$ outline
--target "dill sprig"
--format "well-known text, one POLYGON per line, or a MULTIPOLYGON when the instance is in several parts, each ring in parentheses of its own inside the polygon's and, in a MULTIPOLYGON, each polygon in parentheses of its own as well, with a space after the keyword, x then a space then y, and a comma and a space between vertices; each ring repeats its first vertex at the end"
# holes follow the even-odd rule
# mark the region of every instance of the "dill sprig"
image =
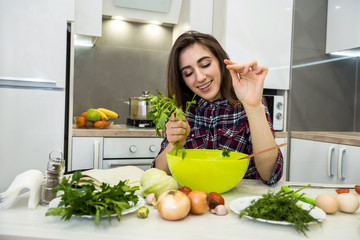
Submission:
POLYGON ((303 233, 306 237, 306 231, 309 231, 308 225, 313 222, 321 224, 319 220, 310 215, 310 211, 316 206, 312 206, 309 210, 302 209, 301 206, 297 205, 298 202, 304 194, 298 195, 296 193, 309 186, 309 185, 296 191, 285 192, 281 190, 277 192, 270 191, 269 190, 267 194, 263 194, 262 197, 257 200, 252 200, 251 204, 246 208, 240 211, 239 218, 243 217, 244 215, 256 218, 274 221, 282 221, 291 223, 298 232, 303 233))

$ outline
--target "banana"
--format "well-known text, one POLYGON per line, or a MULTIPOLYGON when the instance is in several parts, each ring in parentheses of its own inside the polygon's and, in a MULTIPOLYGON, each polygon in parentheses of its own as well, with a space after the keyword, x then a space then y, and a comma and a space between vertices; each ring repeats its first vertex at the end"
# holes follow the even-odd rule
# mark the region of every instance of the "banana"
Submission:
POLYGON ((101 110, 97 109, 100 115, 101 119, 107 121, 108 120, 108 116, 103 112, 101 110))
POLYGON ((97 109, 100 113, 100 111, 104 113, 107 117, 113 118, 117 118, 119 117, 117 113, 111 110, 103 108, 99 108, 97 109))

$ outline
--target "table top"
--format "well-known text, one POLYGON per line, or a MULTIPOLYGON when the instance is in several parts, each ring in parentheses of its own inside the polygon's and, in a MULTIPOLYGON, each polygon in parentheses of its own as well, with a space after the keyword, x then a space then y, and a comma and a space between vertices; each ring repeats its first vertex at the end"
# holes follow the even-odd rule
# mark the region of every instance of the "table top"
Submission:
MULTIPOLYGON (((28 210, 26 193, 9 209, 0 211, 0 239, 127 239, 222 239, 308 239, 302 234, 297 232, 293 227, 259 222, 245 218, 241 218, 229 208, 230 203, 237 198, 251 196, 260 196, 269 190, 278 191, 282 185, 289 185, 289 182, 280 182, 274 186, 270 187, 257 180, 251 180, 243 179, 236 187, 226 193, 222 194, 225 200, 225 206, 230 210, 226 216, 217 216, 208 211, 202 215, 190 215, 180 221, 167 221, 161 218, 156 209, 149 206, 150 212, 148 217, 144 219, 137 218, 136 213, 121 216, 119 223, 114 217, 110 224, 106 217, 100 221, 100 225, 96 226, 92 219, 73 217, 68 221, 61 220, 60 217, 46 216, 47 207, 39 206, 34 210, 28 210)), ((327 215, 321 226, 317 224, 311 224, 307 233, 309 239, 341 239, 345 237, 349 239, 360 239, 360 210, 353 214, 347 214, 338 211, 334 214, 327 215)), ((307 197, 315 199, 318 194, 325 193, 336 194, 333 188, 307 188, 302 191, 307 197)))

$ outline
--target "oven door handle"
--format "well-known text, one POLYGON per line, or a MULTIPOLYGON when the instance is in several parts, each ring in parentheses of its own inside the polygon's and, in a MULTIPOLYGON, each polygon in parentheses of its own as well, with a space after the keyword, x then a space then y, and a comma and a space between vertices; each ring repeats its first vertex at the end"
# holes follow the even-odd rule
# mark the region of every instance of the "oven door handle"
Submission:
POLYGON ((112 167, 127 166, 132 165, 132 166, 147 165, 151 165, 151 160, 150 162, 148 161, 136 161, 136 162, 129 164, 131 163, 110 163, 107 165, 111 168, 112 167))

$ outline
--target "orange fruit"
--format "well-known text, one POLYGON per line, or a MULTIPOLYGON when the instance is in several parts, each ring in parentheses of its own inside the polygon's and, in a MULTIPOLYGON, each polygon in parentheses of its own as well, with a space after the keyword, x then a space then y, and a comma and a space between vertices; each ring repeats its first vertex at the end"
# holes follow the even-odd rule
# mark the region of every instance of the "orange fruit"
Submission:
POLYGON ((78 117, 76 120, 76 125, 81 128, 81 127, 85 127, 86 119, 85 117, 78 117))
POLYGON ((102 120, 98 121, 95 121, 94 123, 94 127, 97 128, 104 128, 105 124, 104 125, 104 121, 100 121, 102 120))
POLYGON ((83 112, 81 115, 81 117, 85 117, 86 119, 86 113, 88 112, 83 112))

